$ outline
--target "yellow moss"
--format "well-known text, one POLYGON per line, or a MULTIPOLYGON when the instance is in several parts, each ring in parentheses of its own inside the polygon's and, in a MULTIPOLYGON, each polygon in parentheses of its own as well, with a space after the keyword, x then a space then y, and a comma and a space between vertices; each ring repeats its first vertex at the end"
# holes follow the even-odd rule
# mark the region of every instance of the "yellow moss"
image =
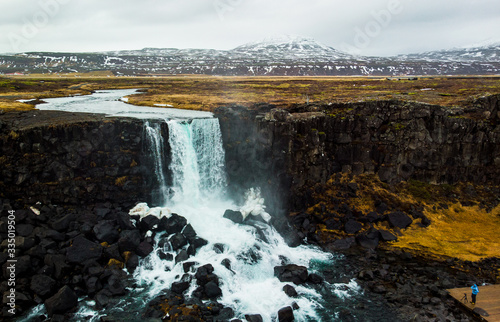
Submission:
POLYGON ((107 248, 108 246, 109 248, 109 244, 106 242, 102 242, 101 245, 102 246, 107 248))
POLYGON ((128 177, 126 176, 122 176, 124 177, 120 177, 115 180, 115 185, 120 187, 124 187, 123 186, 127 180, 128 177))
POLYGON ((9 136, 13 139, 17 139, 19 137, 19 133, 18 135, 15 131, 12 130, 9 134, 9 136))
POLYGON ((133 159, 130 165, 130 167, 135 167, 139 164, 134 160, 133 159))
POLYGON ((125 251, 122 255, 123 259, 124 257, 125 262, 129 262, 128 261, 132 255, 132 252, 128 251, 125 251))
POLYGON ((125 264, 122 262, 116 259, 112 258, 112 260, 111 258, 106 266, 110 268, 115 267, 119 269, 123 269, 125 264))
POLYGON ((452 205, 447 209, 432 210, 429 206, 424 213, 431 221, 431 225, 425 229, 414 224, 405 231, 403 236, 399 237, 397 242, 393 243, 392 246, 400 248, 404 248, 419 251, 425 251, 444 256, 458 258, 471 261, 477 261, 489 257, 498 257, 500 252, 500 205, 490 212, 485 211, 477 206, 469 207, 457 203, 452 205))

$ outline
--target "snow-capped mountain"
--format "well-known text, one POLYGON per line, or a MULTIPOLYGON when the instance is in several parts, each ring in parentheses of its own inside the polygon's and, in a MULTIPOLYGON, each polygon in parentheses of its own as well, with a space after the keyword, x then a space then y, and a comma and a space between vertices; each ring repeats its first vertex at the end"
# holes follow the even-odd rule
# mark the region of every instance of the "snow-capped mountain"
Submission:
POLYGON ((91 53, 46 53, 40 52, 11 55, 0 55, 0 73, 57 73, 100 71, 110 71, 118 75, 196 74, 219 75, 296 75, 300 76, 311 75, 363 75, 386 76, 413 75, 465 75, 500 74, 500 44, 461 49, 455 49, 391 57, 363 57, 353 56, 317 42, 309 38, 286 36, 243 45, 230 50, 159 48, 145 48, 141 50, 131 50, 91 53))
POLYGON ((401 59, 410 60, 435 61, 462 62, 500 62, 500 43, 490 44, 492 45, 466 48, 457 48, 445 50, 427 52, 416 54, 405 55, 397 56, 401 59))
POLYGON ((316 59, 321 58, 329 60, 350 59, 354 58, 350 55, 320 43, 310 38, 306 38, 295 36, 281 36, 283 37, 272 38, 268 38, 261 42, 250 43, 234 48, 231 52, 250 57, 260 56, 263 57, 281 57, 287 59, 316 59))

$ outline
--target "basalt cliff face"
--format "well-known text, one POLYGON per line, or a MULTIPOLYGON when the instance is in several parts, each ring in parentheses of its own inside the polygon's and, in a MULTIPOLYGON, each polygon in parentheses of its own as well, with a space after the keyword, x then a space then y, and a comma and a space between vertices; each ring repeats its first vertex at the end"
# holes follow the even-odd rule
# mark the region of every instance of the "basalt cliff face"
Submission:
POLYGON ((237 185, 243 183, 263 186, 264 195, 281 201, 281 209, 291 211, 303 211, 310 203, 312 186, 316 183, 325 183, 334 173, 349 172, 354 174, 375 173, 383 182, 392 183, 410 179, 437 184, 463 182, 499 184, 500 177, 500 96, 491 96, 480 99, 466 108, 449 108, 413 102, 387 101, 372 101, 348 104, 312 105, 298 106, 291 110, 274 109, 270 106, 258 106, 252 110, 236 106, 221 108, 216 112, 221 121, 229 169, 230 182, 237 185))
POLYGON ((3 198, 18 201, 26 205, 42 204, 75 205, 93 204, 106 202, 132 204, 140 200, 148 200, 149 196, 148 191, 154 189, 154 184, 148 174, 151 161, 144 149, 143 120, 106 118, 99 115, 43 111, 32 111, 27 112, 3 114, 0 126, 2 136, 0 143, 1 156, 0 161, 2 166, 0 184, 3 198))
MULTIPOLYGON (((302 105, 286 111, 267 105, 258 105, 250 109, 239 106, 220 107, 215 113, 220 121, 226 153, 226 161, 230 190, 236 196, 250 187, 261 186, 269 208, 278 212, 301 211, 310 203, 310 188, 316 183, 324 183, 335 173, 344 172, 377 174, 383 182, 392 183, 410 179, 431 183, 450 183, 463 182, 499 184, 500 177, 500 95, 482 98, 466 108, 448 108, 412 102, 378 101, 331 105, 302 105)), ((105 202, 133 202, 149 199, 156 182, 151 174, 152 162, 144 143, 144 120, 106 118, 96 115, 76 115, 69 113, 32 111, 2 114, 0 126, 2 176, 0 182, 4 198, 32 203, 79 204, 105 202)), ((167 134, 166 124, 162 130, 167 134)))

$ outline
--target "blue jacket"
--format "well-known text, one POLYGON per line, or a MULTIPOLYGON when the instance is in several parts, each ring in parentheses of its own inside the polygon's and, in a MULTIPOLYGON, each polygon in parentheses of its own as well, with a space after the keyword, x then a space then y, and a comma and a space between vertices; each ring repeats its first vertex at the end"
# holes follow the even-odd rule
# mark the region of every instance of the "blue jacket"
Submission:
POLYGON ((479 292, 478 288, 476 284, 475 284, 471 287, 472 291, 472 294, 478 294, 479 292))

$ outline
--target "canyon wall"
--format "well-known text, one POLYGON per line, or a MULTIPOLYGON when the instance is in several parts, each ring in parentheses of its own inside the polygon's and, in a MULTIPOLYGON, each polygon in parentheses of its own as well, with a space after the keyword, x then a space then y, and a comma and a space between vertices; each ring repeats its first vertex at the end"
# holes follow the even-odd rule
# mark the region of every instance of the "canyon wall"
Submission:
POLYGON ((75 114, 62 112, 34 111, 23 113, 9 113, 2 116, 0 126, 1 135, 0 146, 2 153, 0 160, 1 168, 0 189, 2 198, 19 201, 23 204, 32 205, 38 202, 43 204, 76 205, 111 202, 123 204, 134 204, 138 201, 150 201, 150 195, 156 184, 152 175, 152 161, 144 147, 143 120, 107 118, 97 115, 75 114))
POLYGON ((385 101, 372 101, 348 104, 312 105, 299 106, 287 111, 264 106, 252 111, 236 106, 222 108, 216 111, 221 121, 228 159, 237 169, 229 173, 230 183, 237 185, 244 182, 262 186, 267 198, 284 197, 280 204, 273 207, 294 211, 303 211, 310 203, 311 186, 319 182, 326 182, 332 174, 339 172, 351 172, 355 174, 376 173, 383 182, 391 183, 412 179, 435 184, 447 183, 451 184, 461 181, 498 184, 500 179, 500 121, 499 96, 481 98, 466 108, 450 108, 413 102, 385 101))

